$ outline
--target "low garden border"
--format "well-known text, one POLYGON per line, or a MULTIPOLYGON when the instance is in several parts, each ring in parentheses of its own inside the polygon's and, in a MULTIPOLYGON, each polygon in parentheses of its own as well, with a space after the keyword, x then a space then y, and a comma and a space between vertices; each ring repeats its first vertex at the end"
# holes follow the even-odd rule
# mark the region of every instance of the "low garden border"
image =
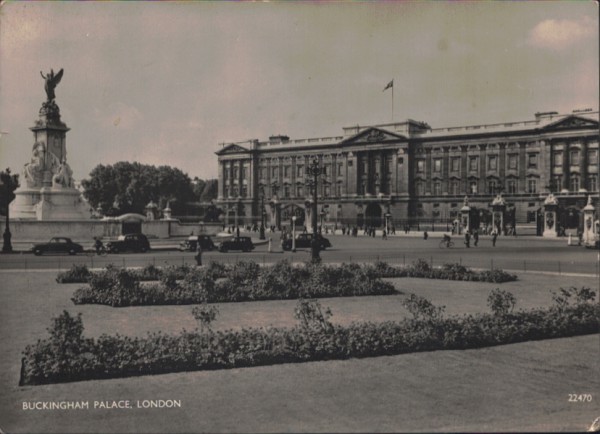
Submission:
POLYGON ((496 290, 487 298, 492 314, 483 314, 443 317, 443 308, 434 306, 427 300, 413 294, 404 301, 404 305, 413 315, 413 319, 380 323, 358 322, 345 326, 333 325, 328 319, 331 313, 328 309, 324 311, 316 301, 300 300, 295 315, 301 324, 292 328, 250 328, 213 332, 208 325, 215 316, 213 306, 203 313, 196 309, 193 316, 203 321, 201 330, 183 331, 178 335, 150 334, 145 338, 103 335, 96 339, 84 338, 81 314, 74 318, 66 311, 53 320, 53 325, 48 329, 51 336, 25 348, 23 354, 20 385, 32 385, 189 371, 232 368, 312 361, 370 357, 424 351, 469 349, 528 341, 599 333, 600 306, 594 301, 596 293, 586 288, 571 288, 553 296, 555 303, 551 308, 512 312, 515 300, 509 292, 496 290))

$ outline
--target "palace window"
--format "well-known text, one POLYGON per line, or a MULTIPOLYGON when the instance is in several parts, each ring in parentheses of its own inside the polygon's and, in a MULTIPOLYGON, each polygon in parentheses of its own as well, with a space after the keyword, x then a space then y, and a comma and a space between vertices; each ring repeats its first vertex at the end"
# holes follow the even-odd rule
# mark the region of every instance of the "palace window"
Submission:
POLYGON ((460 193, 460 182, 457 180, 452 180, 450 183, 450 194, 453 195, 459 195, 460 193))
POLYGON ((508 169, 513 170, 517 170, 518 168, 518 154, 509 154, 508 157, 508 169))
POLYGON ((338 176, 342 176, 343 174, 343 163, 338 163, 337 166, 337 174, 338 176))
POLYGON ((248 169, 248 167, 244 165, 242 165, 240 171, 241 169, 241 175, 242 179, 248 179, 247 173, 248 169))
POLYGON ((563 156, 562 152, 561 152, 554 154, 554 166, 557 167, 562 167, 563 163, 563 156))
POLYGON ((304 195, 303 187, 302 185, 298 185, 296 189, 296 196, 299 197, 303 197, 304 195))
POLYGON ((488 194, 496 194, 497 184, 496 180, 489 180, 487 185, 488 187, 488 194))
POLYGON ((242 197, 246 197, 247 195, 247 187, 244 185, 243 184, 240 188, 240 196, 242 197))
POLYGON ((589 175, 588 180, 588 191, 594 191, 592 192, 598 191, 598 179, 597 175, 593 174, 595 175, 589 175))
POLYGON ((289 198, 290 196, 290 186, 287 184, 284 185, 283 193, 283 197, 285 198, 289 198))
POLYGON ((512 194, 516 194, 517 192, 518 187, 518 183, 516 179, 508 179, 506 182, 506 187, 507 193, 512 194))
POLYGON ((497 159, 498 159, 496 155, 491 155, 489 156, 488 157, 488 170, 492 170, 493 171, 497 170, 497 159))
POLYGON ((538 154, 536 153, 532 153, 528 154, 528 168, 532 169, 536 169, 538 165, 538 154))
POLYGON ((563 180, 562 175, 556 175, 552 177, 549 188, 551 192, 556 192, 561 190, 562 186, 562 182, 563 180))
POLYGON ((331 174, 331 164, 325 164, 323 169, 323 174, 326 176, 330 176, 331 174))
POLYGON ((387 157, 386 159, 385 157, 384 164, 386 173, 391 174, 392 172, 392 167, 391 169, 392 163, 391 158, 387 157))
POLYGON ((417 160, 417 173, 421 173, 425 172, 425 160, 419 159, 421 160, 417 160))
POLYGON ((330 187, 329 185, 325 185, 324 188, 324 197, 329 197, 330 195, 330 187))
POLYGON ((437 181, 433 183, 433 194, 437 196, 441 195, 442 194, 441 187, 441 182, 437 181))
POLYGON ((580 154, 579 150, 571 150, 570 153, 570 164, 576 166, 580 164, 580 154))
POLYGON ((228 187, 224 187, 223 190, 223 195, 224 197, 228 197, 228 193, 229 193, 228 187))
POLYGON ((297 168, 297 177, 303 177, 304 175, 304 166, 302 165, 298 165, 297 168))
POLYGON ((530 193, 537 193, 537 179, 529 179, 527 182, 527 192, 530 193))
POLYGON ((272 170, 272 178, 277 178, 278 176, 278 167, 273 167, 272 170))
POLYGON ((234 167, 233 168, 233 178, 236 179, 237 179, 239 174, 238 169, 238 167, 236 166, 234 167))
POLYGON ((336 186, 336 195, 339 197, 343 196, 342 195, 342 184, 340 183, 339 182, 336 186))
POLYGON ((593 165, 599 164, 598 163, 598 150, 594 149, 590 150, 588 150, 587 154, 587 158, 588 164, 593 165))
POLYGON ((476 172, 478 169, 478 157, 476 156, 470 156, 469 159, 469 170, 473 172, 476 172))
POLYGON ((285 178, 289 178, 290 176, 291 170, 291 166, 287 165, 283 168, 285 178))
POLYGON ((572 176, 570 179, 570 191, 575 192, 579 191, 580 187, 580 178, 577 176, 572 176))
POLYGON ((259 172, 259 178, 261 179, 265 179, 266 177, 266 168, 264 167, 260 167, 259 172))
POLYGON ((460 157, 452 157, 451 160, 451 171, 454 172, 459 172, 460 170, 460 157))
POLYGON ((238 195, 238 188, 239 187, 236 186, 232 187, 232 195, 233 197, 237 197, 238 195))
POLYGON ((361 182, 359 186, 359 194, 361 195, 365 195, 366 191, 366 184, 363 182, 361 182))
POLYGON ((437 158, 433 160, 433 171, 438 173, 442 171, 442 159, 437 158))
POLYGON ((470 181, 469 184, 469 190, 471 194, 477 194, 478 192, 478 185, 477 181, 470 181))
POLYGON ((424 183, 419 181, 415 183, 415 187, 416 195, 420 196, 424 195, 424 183))

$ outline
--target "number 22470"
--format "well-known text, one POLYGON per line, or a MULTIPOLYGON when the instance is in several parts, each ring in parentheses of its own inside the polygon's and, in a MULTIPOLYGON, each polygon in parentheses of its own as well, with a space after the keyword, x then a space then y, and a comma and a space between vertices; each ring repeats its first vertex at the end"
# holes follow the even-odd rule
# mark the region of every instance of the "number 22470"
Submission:
POLYGON ((568 402, 592 402, 593 399, 592 394, 569 394, 568 402))

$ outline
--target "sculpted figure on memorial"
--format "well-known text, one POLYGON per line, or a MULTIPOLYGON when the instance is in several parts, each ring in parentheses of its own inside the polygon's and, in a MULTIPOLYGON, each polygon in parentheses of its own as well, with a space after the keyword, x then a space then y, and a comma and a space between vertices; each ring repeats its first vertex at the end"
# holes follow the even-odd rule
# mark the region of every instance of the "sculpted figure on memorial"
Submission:
POLYGON ((64 159, 59 165, 57 171, 52 180, 53 187, 67 187, 71 188, 73 185, 72 170, 64 159))
POLYGON ((54 73, 52 68, 50 72, 45 75, 40 71, 41 76, 45 81, 45 89, 47 96, 47 101, 51 101, 55 99, 55 94, 54 90, 60 81, 63 75, 63 68, 58 73, 54 73))
POLYGON ((45 162, 45 157, 46 151, 44 142, 36 142, 33 147, 32 157, 30 163, 25 164, 23 172, 23 177, 26 181, 27 187, 40 187, 42 183, 43 174, 45 162))

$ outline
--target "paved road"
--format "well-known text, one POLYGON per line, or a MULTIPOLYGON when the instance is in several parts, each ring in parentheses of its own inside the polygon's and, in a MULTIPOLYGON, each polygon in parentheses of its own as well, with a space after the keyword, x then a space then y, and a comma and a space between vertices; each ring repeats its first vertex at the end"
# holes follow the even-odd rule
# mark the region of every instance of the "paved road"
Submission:
MULTIPOLYGON (((355 238, 346 236, 328 236, 334 246, 321 253, 324 262, 330 263, 349 262, 372 262, 379 259, 392 264, 409 264, 420 257, 436 265, 458 262, 474 268, 500 268, 508 270, 593 274, 598 274, 598 252, 578 246, 568 246, 566 239, 558 240, 546 240, 532 237, 520 238, 499 238, 496 247, 492 247, 490 237, 481 237, 477 247, 466 248, 460 237, 454 237, 455 246, 449 249, 439 247, 440 238, 432 237, 425 241, 420 237, 390 237, 387 241, 380 238, 359 237, 355 238)), ((127 254, 109 255, 105 257, 83 255, 71 256, 45 256, 37 257, 27 253, 7 255, 0 255, 0 269, 26 270, 43 269, 68 269, 73 264, 86 264, 92 268, 105 266, 110 263, 122 266, 141 267, 152 263, 157 266, 166 265, 195 264, 194 253, 174 250, 175 244, 168 245, 163 242, 155 244, 155 250, 145 254, 127 254)), ((295 253, 281 251, 276 233, 272 246, 273 252, 269 253, 267 244, 258 246, 252 253, 231 253, 206 252, 203 257, 204 261, 232 262, 243 259, 252 260, 261 263, 272 263, 285 258, 293 262, 303 262, 310 258, 310 253, 308 249, 299 250, 295 253)))

